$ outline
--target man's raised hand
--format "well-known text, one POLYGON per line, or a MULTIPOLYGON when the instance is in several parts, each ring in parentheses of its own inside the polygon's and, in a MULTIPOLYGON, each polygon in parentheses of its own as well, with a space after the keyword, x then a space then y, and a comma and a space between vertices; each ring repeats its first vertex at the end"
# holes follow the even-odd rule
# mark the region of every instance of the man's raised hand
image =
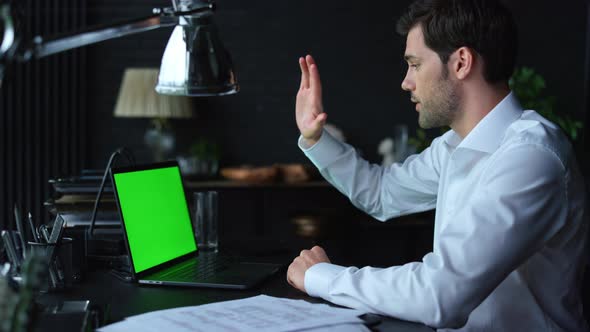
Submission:
POLYGON ((322 97, 322 91, 319 73, 317 66, 311 55, 308 55, 304 58, 299 58, 299 63, 301 71, 301 81, 300 88, 297 94, 296 103, 296 122, 302 136, 306 140, 309 145, 315 144, 321 136, 322 130, 327 118, 327 114, 323 112, 322 97))

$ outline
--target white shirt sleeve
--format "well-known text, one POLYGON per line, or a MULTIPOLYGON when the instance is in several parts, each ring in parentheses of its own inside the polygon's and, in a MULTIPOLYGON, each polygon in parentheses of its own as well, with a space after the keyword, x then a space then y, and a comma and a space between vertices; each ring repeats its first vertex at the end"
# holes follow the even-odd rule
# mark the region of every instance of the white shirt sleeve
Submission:
POLYGON ((420 154, 409 157, 403 164, 396 163, 387 168, 369 163, 357 154, 353 147, 337 140, 324 130, 318 142, 310 147, 306 146, 304 140, 300 137, 299 146, 309 159, 313 162, 325 179, 341 192, 351 199, 352 204, 379 220, 385 220, 399 216, 433 209, 436 205, 436 197, 438 188, 440 157, 439 146, 443 142, 437 137, 430 148, 420 154))
MULTIPOLYGON (((563 206, 567 201, 564 166, 553 153, 538 146, 519 144, 495 155, 496 158, 482 174, 479 189, 468 202, 453 212, 452 221, 441 228, 435 251, 424 256, 422 261, 388 268, 344 268, 325 263, 315 265, 305 273, 305 288, 311 295, 320 297, 337 304, 412 321, 420 322, 435 327, 459 327, 465 324, 471 312, 514 270, 558 232, 565 224, 568 209, 563 206)), ((388 195, 400 183, 380 180, 377 185, 389 188, 380 190, 388 195)), ((351 178, 375 176, 375 171, 364 170, 352 175, 351 178)), ((367 184, 355 184, 342 187, 354 188, 353 193, 367 184)), ((358 159, 347 155, 341 158, 357 164, 358 159)), ((345 170, 326 172, 343 176, 345 170)), ((379 193, 373 198, 365 200, 370 201, 379 199, 379 193)), ((361 178, 350 181, 362 183, 361 178)), ((341 166, 329 165, 337 169, 341 166)), ((401 167, 402 172, 410 172, 401 167)))

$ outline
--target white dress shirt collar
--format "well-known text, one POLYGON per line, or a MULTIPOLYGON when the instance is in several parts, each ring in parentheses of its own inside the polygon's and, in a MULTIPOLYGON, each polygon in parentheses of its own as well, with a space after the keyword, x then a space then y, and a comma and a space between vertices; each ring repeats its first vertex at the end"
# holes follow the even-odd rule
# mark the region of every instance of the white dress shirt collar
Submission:
POLYGON ((445 144, 454 149, 464 149, 475 150, 487 153, 491 153, 495 151, 501 143, 507 128, 521 116, 523 109, 512 91, 507 96, 490 111, 471 131, 463 140, 453 129, 444 135, 445 144))

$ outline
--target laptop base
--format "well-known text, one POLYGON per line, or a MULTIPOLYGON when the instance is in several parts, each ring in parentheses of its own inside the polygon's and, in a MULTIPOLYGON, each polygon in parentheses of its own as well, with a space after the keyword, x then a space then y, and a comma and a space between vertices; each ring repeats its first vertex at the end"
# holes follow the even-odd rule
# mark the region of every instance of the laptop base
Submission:
POLYGON ((222 288, 231 289, 248 289, 257 285, 280 270, 282 266, 278 264, 243 262, 235 262, 229 264, 222 270, 202 278, 181 277, 173 275, 167 276, 163 276, 163 270, 144 277, 138 280, 139 284, 154 285, 187 286, 192 287, 222 288))

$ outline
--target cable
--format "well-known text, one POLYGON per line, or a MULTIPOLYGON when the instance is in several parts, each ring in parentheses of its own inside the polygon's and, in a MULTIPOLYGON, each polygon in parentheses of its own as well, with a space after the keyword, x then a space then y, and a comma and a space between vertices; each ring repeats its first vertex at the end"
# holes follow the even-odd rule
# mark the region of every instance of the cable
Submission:
POLYGON ((104 190, 105 183, 113 163, 116 157, 121 156, 125 157, 130 165, 135 165, 135 159, 133 155, 129 149, 123 147, 118 149, 112 153, 106 166, 100 186, 98 191, 90 221, 90 226, 88 230, 88 239, 92 238, 95 224, 96 220, 96 216, 98 211, 98 206, 104 190))

